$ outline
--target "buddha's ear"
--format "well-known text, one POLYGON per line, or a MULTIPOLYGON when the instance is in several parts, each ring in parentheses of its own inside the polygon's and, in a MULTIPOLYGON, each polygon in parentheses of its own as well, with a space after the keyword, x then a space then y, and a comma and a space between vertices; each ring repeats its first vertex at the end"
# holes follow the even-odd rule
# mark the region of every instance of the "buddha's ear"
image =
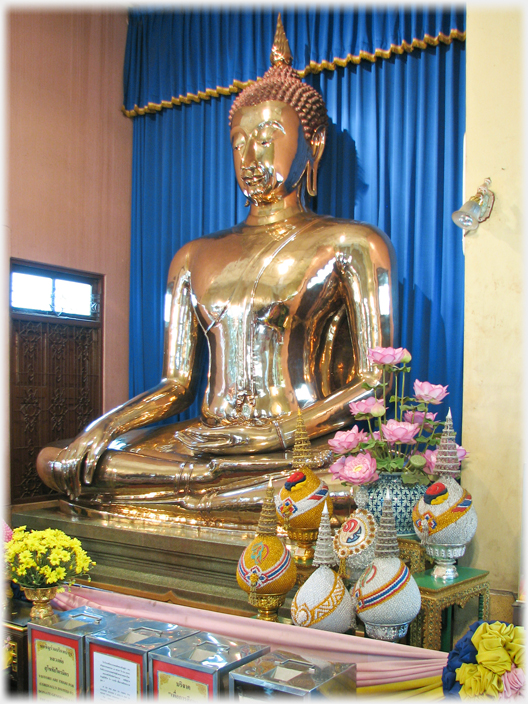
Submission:
POLYGON ((322 156, 324 150, 326 138, 326 126, 320 125, 315 131, 311 138, 310 143, 312 154, 314 160, 314 164, 319 162, 322 156))
POLYGON ((324 150, 326 137, 326 130, 325 126, 321 126, 316 129, 310 141, 310 146, 313 158, 311 163, 308 161, 306 170, 307 176, 306 182, 308 194, 314 197, 317 193, 317 176, 318 166, 324 150))

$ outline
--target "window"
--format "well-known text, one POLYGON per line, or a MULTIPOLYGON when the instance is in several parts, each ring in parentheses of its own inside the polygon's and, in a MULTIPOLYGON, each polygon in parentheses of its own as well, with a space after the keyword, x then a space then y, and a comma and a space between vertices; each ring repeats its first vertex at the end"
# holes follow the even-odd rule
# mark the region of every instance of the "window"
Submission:
POLYGON ((98 320, 100 313, 100 296, 97 289, 98 281, 86 276, 60 271, 52 271, 34 266, 20 263, 13 263, 11 273, 11 308, 20 311, 33 312, 43 315, 48 315, 98 320))

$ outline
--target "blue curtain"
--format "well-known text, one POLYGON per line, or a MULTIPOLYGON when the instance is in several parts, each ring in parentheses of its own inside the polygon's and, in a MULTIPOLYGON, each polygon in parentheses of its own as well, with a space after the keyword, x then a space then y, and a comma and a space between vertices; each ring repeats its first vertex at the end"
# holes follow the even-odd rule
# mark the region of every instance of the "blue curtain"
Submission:
MULTIPOLYGON (((462 393, 464 266, 460 231, 452 222, 450 214, 461 205, 465 116, 464 11, 445 8, 362 10, 294 10, 277 7, 273 10, 196 12, 179 10, 131 11, 125 62, 125 111, 140 113, 134 118, 131 280, 130 396, 157 384, 162 373, 163 307, 167 271, 174 252, 188 241, 245 219, 244 200, 235 182, 228 129, 228 114, 233 99, 229 87, 262 75, 267 69, 278 9, 281 13, 297 70, 313 65, 306 79, 322 93, 328 107, 330 126, 319 177, 319 193, 312 203, 314 211, 373 223, 389 234, 398 258, 399 310, 396 343, 412 351, 412 377, 449 386, 449 398, 439 409, 442 419, 450 405, 458 435, 462 424, 462 393), (319 70, 326 60, 332 70, 319 70)), ((203 383, 196 403, 179 419, 198 416, 203 383)))

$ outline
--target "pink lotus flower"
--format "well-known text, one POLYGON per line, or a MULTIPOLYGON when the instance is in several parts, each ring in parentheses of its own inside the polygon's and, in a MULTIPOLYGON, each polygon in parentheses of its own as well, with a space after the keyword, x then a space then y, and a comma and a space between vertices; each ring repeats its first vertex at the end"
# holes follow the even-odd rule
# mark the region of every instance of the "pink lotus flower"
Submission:
POLYGON ((434 474, 435 470, 435 466, 437 457, 437 450, 426 449, 423 455, 425 459, 426 463, 422 470, 427 474, 430 475, 434 474))
POLYGON ((369 348, 368 357, 374 364, 383 365, 394 365, 403 362, 408 363, 412 358, 409 352, 405 348, 380 347, 369 348))
MULTIPOLYGON (((435 473, 435 469, 437 458, 437 450, 426 449, 423 454, 424 458, 425 456, 426 464, 423 469, 426 473, 431 475, 435 473)), ((459 461, 461 461, 468 456, 468 453, 462 446, 456 445, 457 451, 457 456, 459 461)))
POLYGON ((456 445, 457 450, 457 454, 459 461, 461 461, 466 457, 468 456, 468 452, 461 446, 457 444, 456 445))
POLYGON ((335 480, 340 480, 341 471, 344 466, 347 457, 342 456, 331 465, 329 466, 329 470, 332 474, 335 480))
POLYGON ((340 454, 350 451, 356 448, 360 442, 367 442, 368 436, 364 431, 360 430, 356 424, 351 430, 345 431, 338 431, 333 438, 328 441, 329 446, 333 452, 340 454))
POLYGON ((431 431, 432 427, 429 423, 424 423, 424 417, 425 415, 425 420, 435 421, 437 414, 428 412, 426 414, 423 412, 412 410, 414 411, 404 411, 403 417, 406 422, 413 423, 418 423, 421 427, 423 423, 424 425, 424 429, 431 431))
POLYGON ((355 456, 342 457, 329 468, 335 478, 348 483, 355 485, 365 484, 377 480, 379 476, 376 470, 376 462, 375 458, 371 456, 369 452, 362 452, 355 456))
POLYGON ((386 424, 382 424, 381 428, 384 437, 389 443, 400 442, 400 443, 415 444, 414 436, 420 431, 420 425, 416 423, 403 422, 399 422, 391 418, 386 424))
POLYGON ((372 395, 366 399, 355 402, 350 402, 349 405, 350 410, 353 415, 360 414, 369 414, 375 417, 380 417, 384 415, 386 411, 386 409, 382 402, 372 395))
POLYGON ((414 383, 414 393, 416 398, 421 401, 435 405, 437 405, 448 395, 447 386, 437 385, 433 385, 426 381, 422 382, 417 379, 414 383))
POLYGON ((502 677, 503 687, 503 691, 499 694, 499 698, 512 698, 517 697, 521 698, 524 694, 525 676, 523 670, 512 663, 511 670, 503 673, 502 677))

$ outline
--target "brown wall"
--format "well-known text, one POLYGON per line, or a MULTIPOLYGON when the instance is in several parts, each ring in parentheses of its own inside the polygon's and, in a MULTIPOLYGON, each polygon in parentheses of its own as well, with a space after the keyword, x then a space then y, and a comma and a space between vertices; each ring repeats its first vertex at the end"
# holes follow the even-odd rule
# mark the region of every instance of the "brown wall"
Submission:
POLYGON ((105 275, 103 404, 106 411, 128 398, 128 345, 132 121, 119 112, 123 99, 122 76, 127 26, 127 11, 15 11, 9 13, 7 19, 8 54, 7 197, 11 256, 105 275))

